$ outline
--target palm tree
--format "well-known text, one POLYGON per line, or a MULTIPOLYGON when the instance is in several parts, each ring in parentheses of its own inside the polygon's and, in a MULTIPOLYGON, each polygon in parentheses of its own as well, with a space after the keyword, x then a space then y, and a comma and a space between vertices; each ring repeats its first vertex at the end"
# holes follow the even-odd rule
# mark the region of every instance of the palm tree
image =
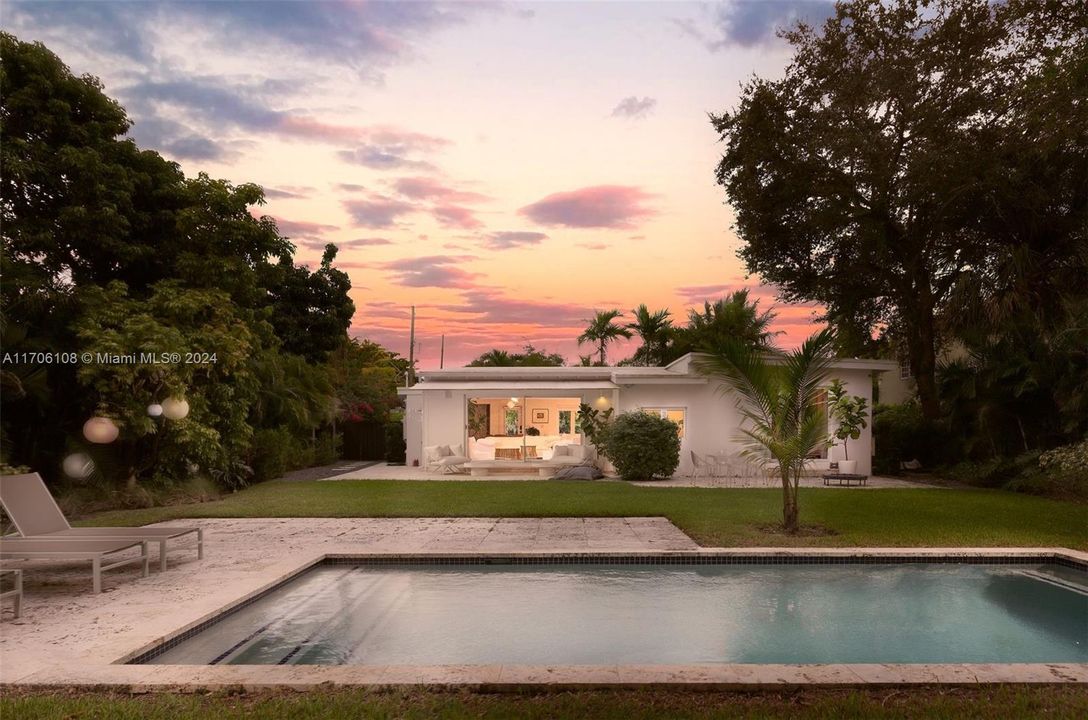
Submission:
POLYGON ((693 310, 689 311, 689 320, 688 331, 692 337, 692 343, 697 349, 706 344, 714 345, 718 340, 731 337, 737 338, 753 346, 769 348, 776 333, 771 332, 769 328, 776 315, 772 309, 760 312, 758 300, 749 302, 749 289, 738 290, 714 303, 704 302, 703 313, 693 310))
POLYGON ((649 366, 663 364, 665 351, 672 328, 669 309, 662 309, 652 313, 645 304, 641 304, 633 311, 634 321, 625 325, 628 329, 633 330, 642 340, 642 345, 635 353, 634 359, 636 364, 649 366))
POLYGON ((821 386, 828 373, 832 356, 834 335, 828 328, 806 340, 799 349, 787 353, 755 347, 736 338, 726 338, 695 360, 695 367, 701 372, 724 382, 723 389, 732 389, 738 395, 738 406, 745 421, 740 428, 745 442, 744 456, 780 475, 783 492, 783 526, 788 533, 798 530, 798 488, 806 458, 828 442, 827 420, 818 403, 821 386))
POLYGON ((605 366, 607 345, 621 337, 626 338, 632 338, 632 333, 627 328, 614 322, 623 316, 622 312, 616 309, 605 311, 595 311, 594 319, 586 320, 589 324, 586 329, 577 339, 579 345, 588 342, 596 343, 598 347, 599 363, 605 366))
POLYGON ((492 349, 482 354, 477 358, 468 364, 469 367, 507 367, 515 365, 514 360, 507 351, 498 349, 492 349))

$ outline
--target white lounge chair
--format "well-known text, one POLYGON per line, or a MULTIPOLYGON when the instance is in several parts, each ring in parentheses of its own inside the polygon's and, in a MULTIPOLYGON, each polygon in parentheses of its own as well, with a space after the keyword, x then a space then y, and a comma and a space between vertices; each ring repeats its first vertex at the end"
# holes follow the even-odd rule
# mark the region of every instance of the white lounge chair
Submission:
POLYGON ((142 576, 147 577, 149 573, 149 559, 147 541, 107 540, 76 538, 42 540, 13 537, 0 538, 0 560, 15 559, 25 560, 44 559, 71 560, 91 560, 93 587, 95 594, 102 591, 101 572, 138 562, 142 564, 142 576), (140 548, 140 556, 126 558, 104 565, 103 561, 111 555, 136 547, 140 548))
POLYGON ((27 540, 50 542, 75 540, 126 541, 130 543, 142 541, 158 543, 160 570, 165 571, 167 566, 168 541, 190 534, 195 534, 198 559, 203 559, 203 530, 197 527, 175 527, 157 528, 135 527, 71 527, 38 473, 17 475, 0 476, 0 502, 21 536, 27 540))

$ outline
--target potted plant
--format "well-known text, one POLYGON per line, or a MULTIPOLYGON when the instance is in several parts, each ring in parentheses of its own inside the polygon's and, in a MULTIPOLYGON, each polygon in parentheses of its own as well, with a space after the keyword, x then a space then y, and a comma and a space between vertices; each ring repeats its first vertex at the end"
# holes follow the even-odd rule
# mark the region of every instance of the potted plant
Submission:
POLYGON ((848 441, 852 439, 856 440, 860 438, 861 431, 867 426, 867 402, 865 397, 848 395, 842 382, 834 378, 828 391, 828 407, 830 416, 838 424, 828 444, 835 445, 834 440, 841 441, 845 459, 838 461, 839 472, 851 474, 856 472, 857 460, 849 460, 848 441))

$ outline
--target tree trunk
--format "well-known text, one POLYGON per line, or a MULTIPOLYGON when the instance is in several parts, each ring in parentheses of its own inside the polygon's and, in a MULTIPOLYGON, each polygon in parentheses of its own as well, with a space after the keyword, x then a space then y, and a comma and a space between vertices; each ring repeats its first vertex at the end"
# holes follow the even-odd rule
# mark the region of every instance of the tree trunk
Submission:
POLYGON ((791 534, 797 532, 798 528, 798 509, 796 493, 789 478, 788 469, 781 469, 783 488, 783 525, 786 532, 791 534))
POLYGON ((915 379, 918 395, 923 415, 930 420, 936 420, 940 414, 939 402, 935 376, 936 360, 936 344, 934 310, 928 276, 916 283, 917 298, 910 327, 907 334, 908 351, 912 373, 915 379))

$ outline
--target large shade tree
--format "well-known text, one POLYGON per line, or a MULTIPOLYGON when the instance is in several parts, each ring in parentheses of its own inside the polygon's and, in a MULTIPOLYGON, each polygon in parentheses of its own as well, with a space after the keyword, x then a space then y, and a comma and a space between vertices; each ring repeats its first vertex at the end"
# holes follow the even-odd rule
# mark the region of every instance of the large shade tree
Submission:
POLYGON ((79 442, 82 423, 96 411, 116 419, 125 435, 112 446, 101 450, 101 469, 112 465, 131 486, 145 479, 178 480, 189 476, 193 464, 230 487, 246 482, 245 458, 265 450, 254 445, 255 428, 285 428, 308 443, 332 405, 330 383, 302 365, 319 363, 344 342, 353 311, 348 276, 332 267, 335 250, 328 247, 321 267, 314 271, 292 265, 293 247, 269 216, 255 217, 254 209, 265 203, 262 189, 253 183, 236 185, 201 174, 191 178, 156 152, 139 148, 127 135, 131 121, 94 76, 76 76, 47 47, 0 32, 0 209, 0 344, 17 359, 35 351, 98 351, 107 345, 119 355, 139 351, 217 353, 217 362, 201 367, 26 362, 5 365, 2 374, 0 453, 5 461, 30 465, 55 478, 63 453, 79 442), (193 412, 163 434, 146 414, 146 406, 169 392, 188 395, 193 412), (255 390, 255 381, 272 379, 277 396, 255 390))
POLYGON ((905 347, 924 412, 932 418, 940 413, 935 372, 940 341, 939 313, 967 280, 974 285, 972 296, 997 299, 1013 288, 1041 288, 1020 296, 1026 303, 1056 308, 1065 280, 1078 278, 1077 247, 1084 243, 1088 202, 1087 102, 1088 70, 1088 5, 1078 0, 1008 0, 853 0, 838 2, 834 15, 817 29, 801 23, 784 34, 795 54, 781 79, 754 78, 745 85, 738 107, 711 118, 726 145, 716 175, 737 215, 736 229, 744 244, 739 253, 749 270, 778 285, 787 301, 810 300, 825 304, 831 322, 866 330, 891 326, 905 347))

